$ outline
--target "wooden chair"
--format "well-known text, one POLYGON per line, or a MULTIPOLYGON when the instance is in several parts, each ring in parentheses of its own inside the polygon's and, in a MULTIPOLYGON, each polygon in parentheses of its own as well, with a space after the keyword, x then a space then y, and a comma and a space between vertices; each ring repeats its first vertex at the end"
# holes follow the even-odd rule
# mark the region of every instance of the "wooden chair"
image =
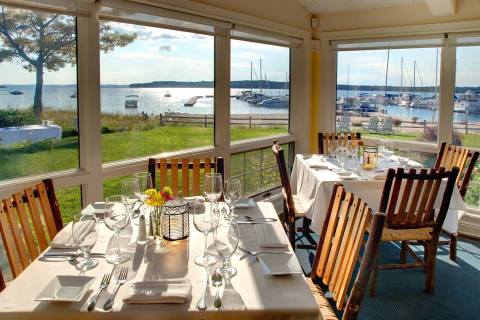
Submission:
MULTIPOLYGON (((479 152, 470 150, 459 146, 450 145, 443 141, 435 163, 435 167, 438 171, 439 167, 443 167, 447 170, 451 170, 454 166, 459 168, 459 174, 457 178, 457 186, 463 199, 467 192, 469 183, 477 161, 479 157, 479 152)), ((440 241, 439 244, 444 245, 450 245, 450 259, 455 262, 456 258, 457 246, 457 240, 458 234, 445 231, 451 239, 444 241, 440 241)))
POLYGON ((379 211, 387 213, 386 226, 383 231, 382 241, 401 241, 400 264, 394 264, 380 265, 377 258, 371 282, 371 296, 375 294, 376 283, 379 270, 416 268, 422 268, 426 271, 425 289, 426 293, 432 293, 434 288, 434 274, 439 236, 449 207, 459 170, 456 166, 449 171, 445 171, 443 167, 438 170, 432 168, 428 174, 426 169, 422 169, 419 174, 412 167, 407 174, 402 168, 395 170, 389 168, 382 195, 379 211), (423 261, 410 247, 408 241, 414 241, 423 244, 425 252, 423 261), (442 199, 440 208, 435 219, 434 205, 438 196, 442 199), (448 179, 442 195, 438 194, 442 182, 444 178, 448 179), (414 263, 406 263, 406 256, 407 252, 411 254, 415 261, 414 263))
MULTIPOLYGON (((53 185, 52 180, 48 179, 2 200, 0 206, 0 231, 4 247, 6 252, 13 278, 15 278, 34 260, 47 248, 50 242, 59 231, 63 228, 63 224, 59 206, 53 185)), ((5 279, 0 269, 0 291, 5 288, 5 279)))
POLYGON ((350 116, 348 115, 342 115, 338 122, 337 127, 337 132, 350 132, 350 116))
POLYGON ((372 132, 377 133, 379 132, 379 118, 376 116, 369 118, 369 122, 367 126, 365 128, 368 132, 372 132))
POLYGON ((280 176, 284 201, 284 208, 282 222, 284 228, 288 236, 290 242, 293 248, 306 249, 316 249, 316 243, 311 234, 312 232, 309 227, 310 223, 310 219, 306 218, 302 203, 298 197, 292 194, 288 170, 286 164, 283 150, 275 140, 272 149, 272 150, 276 158, 280 176), (295 240, 296 231, 302 232, 302 233, 309 243, 309 245, 300 244, 296 245, 295 240), (295 225, 296 221, 303 218, 303 227, 297 229, 295 225))
POLYGON ((365 202, 351 193, 347 192, 341 184, 336 184, 331 196, 326 218, 323 227, 311 274, 307 281, 313 293, 323 319, 337 319, 335 314, 320 285, 314 284, 320 280, 327 286, 333 298, 337 310, 344 310, 343 319, 356 319, 376 260, 379 245, 386 215, 382 213, 372 215, 372 211, 365 202), (360 251, 366 231, 367 225, 371 225, 371 231, 362 257, 360 257, 360 251), (361 261, 359 270, 347 300, 347 294, 357 261, 361 261))
POLYGON ((167 185, 172 188, 174 195, 178 195, 179 191, 179 175, 181 172, 181 191, 184 196, 194 196, 202 194, 201 186, 201 182, 206 174, 212 172, 212 168, 216 172, 221 174, 223 179, 224 173, 224 165, 223 158, 219 157, 213 161, 209 158, 203 159, 190 159, 186 158, 180 159, 172 159, 160 158, 162 159, 149 158, 148 171, 150 172, 154 189, 156 186, 156 176, 157 168, 159 171, 159 177, 160 189, 167 185), (190 171, 192 176, 191 180, 191 190, 190 187, 190 171), (168 176, 170 176, 170 183, 168 183, 168 176))
POLYGON ((338 141, 341 143, 348 144, 348 142, 353 140, 356 139, 357 141, 361 139, 361 133, 357 132, 358 133, 343 133, 339 132, 335 133, 327 133, 319 132, 318 135, 318 153, 321 154, 329 154, 328 146, 329 142, 334 141, 338 141))

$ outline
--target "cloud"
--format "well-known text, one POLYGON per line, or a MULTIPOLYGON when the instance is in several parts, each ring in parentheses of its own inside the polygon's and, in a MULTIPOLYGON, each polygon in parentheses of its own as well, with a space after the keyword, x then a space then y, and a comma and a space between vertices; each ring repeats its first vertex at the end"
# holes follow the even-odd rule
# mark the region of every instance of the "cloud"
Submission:
POLYGON ((173 46, 169 44, 164 44, 166 45, 160 45, 159 48, 160 51, 165 51, 169 52, 173 50, 173 46))

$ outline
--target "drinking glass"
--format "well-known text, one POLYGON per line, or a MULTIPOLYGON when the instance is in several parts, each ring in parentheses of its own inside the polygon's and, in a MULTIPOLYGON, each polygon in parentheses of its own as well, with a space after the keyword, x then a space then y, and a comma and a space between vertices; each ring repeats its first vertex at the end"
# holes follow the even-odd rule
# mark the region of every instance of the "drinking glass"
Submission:
POLYGON ((72 227, 72 234, 73 242, 81 252, 83 254, 83 258, 80 259, 76 265, 76 269, 82 271, 90 270, 98 265, 98 261, 91 258, 90 253, 97 240, 98 234, 98 225, 96 217, 94 214, 87 214, 79 213, 74 216, 72 227))
POLYGON ((212 206, 212 202, 207 202, 203 199, 198 199, 194 204, 194 209, 193 220, 195 228, 204 235, 204 251, 203 255, 195 257, 195 264, 207 267, 215 264, 218 260, 213 256, 208 254, 207 247, 208 249, 208 234, 214 230, 218 225, 219 215, 217 210, 211 210, 211 208, 206 208, 212 206))
POLYGON ((215 231, 215 238, 214 242, 217 252, 222 259, 222 266, 216 269, 224 276, 224 278, 228 279, 236 275, 237 271, 231 264, 231 256, 234 254, 238 247, 239 241, 239 232, 237 223, 232 219, 222 219, 215 231))
POLYGON ((242 188, 241 180, 232 178, 233 179, 226 180, 225 183, 225 187, 224 198, 228 205, 230 210, 229 211, 228 217, 234 217, 234 211, 236 203, 240 200, 241 196, 242 188))
POLYGON ((219 173, 207 173, 206 175, 205 173, 204 188, 204 193, 206 198, 211 202, 215 202, 219 200, 222 194, 223 188, 222 175, 219 173))
POLYGON ((328 139, 327 142, 327 150, 330 157, 334 157, 335 156, 336 146, 336 140, 330 139, 328 139))
POLYGON ((403 169, 406 169, 408 165, 409 159, 410 161, 409 156, 410 152, 409 149, 401 148, 399 148, 395 150, 399 163, 403 169))
POLYGON ((139 210, 134 210, 137 203, 141 201, 140 196, 140 190, 139 186, 138 179, 133 177, 134 178, 127 178, 122 181, 122 192, 124 204, 128 212, 131 214, 132 218, 136 218, 139 214, 139 210))
POLYGON ((337 161, 340 163, 341 167, 341 171, 344 172, 345 170, 344 168, 348 155, 347 151, 345 147, 338 147, 335 154, 337 161))
POLYGON ((144 191, 153 187, 153 185, 152 180, 150 172, 139 172, 134 174, 134 176, 137 180, 138 182, 140 194, 140 198, 143 202, 144 198, 144 191))
POLYGON ((104 221, 106 226, 110 229, 115 232, 115 238, 117 245, 116 250, 114 254, 107 254, 107 262, 114 264, 120 264, 129 260, 130 256, 128 253, 121 251, 119 239, 119 235, 120 231, 124 229, 129 223, 130 215, 124 204, 124 196, 120 195, 114 195, 106 198, 105 205, 105 214, 104 221))

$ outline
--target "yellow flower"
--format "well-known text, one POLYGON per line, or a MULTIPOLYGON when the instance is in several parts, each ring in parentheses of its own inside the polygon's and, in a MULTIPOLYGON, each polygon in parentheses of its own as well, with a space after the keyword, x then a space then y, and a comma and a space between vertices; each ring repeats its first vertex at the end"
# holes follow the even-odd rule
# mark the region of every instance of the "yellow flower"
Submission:
POLYGON ((164 193, 169 196, 173 196, 173 192, 171 188, 166 186, 165 186, 163 190, 163 194, 164 193))
POLYGON ((145 193, 147 197, 145 201, 146 204, 152 206, 162 206, 164 205, 166 201, 162 194, 155 189, 147 189, 145 192, 145 193))

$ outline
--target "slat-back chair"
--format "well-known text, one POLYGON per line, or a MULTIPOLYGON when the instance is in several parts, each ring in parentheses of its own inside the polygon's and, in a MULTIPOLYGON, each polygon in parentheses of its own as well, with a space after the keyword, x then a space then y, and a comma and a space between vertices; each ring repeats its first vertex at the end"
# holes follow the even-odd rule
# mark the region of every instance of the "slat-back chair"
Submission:
POLYGON ((369 120, 368 124, 365 128, 367 131, 372 132, 378 133, 379 129, 378 123, 379 125, 379 118, 376 116, 372 116, 374 117, 370 117, 369 120))
POLYGON ((284 208, 282 222, 284 228, 288 236, 290 242, 293 248, 306 249, 316 249, 316 243, 310 233, 312 232, 309 227, 310 221, 305 215, 302 203, 298 197, 292 193, 290 182, 289 174, 286 163, 283 149, 274 141, 272 151, 275 156, 279 170, 282 188, 282 193, 284 200, 284 208), (295 239, 296 231, 302 232, 302 233, 309 243, 310 244, 301 244, 295 245, 295 239), (295 222, 303 217, 303 227, 296 229, 295 222))
MULTIPOLYGON (((457 186, 463 199, 467 192, 469 183, 477 161, 479 157, 479 152, 470 150, 459 146, 450 145, 445 142, 443 142, 436 160, 435 165, 436 170, 443 166, 446 170, 450 170, 454 166, 459 168, 459 174, 457 178, 457 186)), ((455 262, 456 258, 457 246, 457 241, 458 233, 444 230, 449 235, 450 239, 446 241, 440 241, 440 245, 450 245, 450 259, 455 262)))
POLYGON ((383 121, 382 132, 385 133, 392 133, 393 131, 393 118, 391 117, 386 117, 383 121))
POLYGON ((323 319, 337 319, 335 312, 326 298, 320 285, 314 284, 321 280, 331 294, 337 310, 344 310, 343 319, 356 319, 372 272, 377 255, 382 232, 386 217, 382 212, 372 215, 372 211, 364 201, 350 192, 346 192, 342 184, 336 184, 331 196, 326 218, 323 227, 310 278, 307 278, 307 282, 311 288, 323 319), (366 228, 370 224, 372 228, 362 257, 360 260, 360 250, 365 236, 366 228), (356 263, 361 260, 357 277, 347 299, 347 295, 353 275, 356 263))
POLYGON ((375 295, 376 280, 379 270, 418 268, 422 268, 426 271, 425 289, 426 293, 432 293, 434 288, 434 273, 439 236, 449 207, 459 169, 455 166, 449 172, 442 168, 437 170, 433 168, 428 172, 423 168, 418 174, 414 168, 405 173, 403 168, 389 169, 382 194, 379 211, 387 213, 386 226, 383 231, 382 241, 401 241, 400 264, 380 265, 377 260, 371 283, 371 295, 375 295), (419 242, 424 245, 425 252, 423 261, 410 247, 408 241, 419 242), (438 196, 442 199, 440 207, 436 215, 434 206, 438 196), (416 262, 410 263, 406 262, 406 253, 411 254, 416 262), (443 194, 439 194, 443 178, 447 179, 443 194))
MULTIPOLYGON (((59 204, 56 197, 53 185, 52 180, 46 179, 32 187, 29 187, 6 198, 1 200, 0 207, 0 232, 13 278, 15 278, 42 252, 47 248, 50 242, 54 237, 63 227, 59 204)), ((5 288, 5 279, 0 269, 0 291, 5 288)))
POLYGON ((202 194, 201 185, 202 178, 204 178, 205 174, 210 173, 213 171, 221 174, 223 180, 224 172, 224 163, 223 158, 219 157, 213 160, 209 158, 203 159, 190 159, 186 158, 180 159, 175 158, 171 159, 161 158, 162 159, 149 158, 148 171, 150 172, 152 180, 153 188, 157 187, 156 178, 158 168, 159 182, 159 189, 162 189, 165 185, 171 187, 174 195, 178 195, 180 190, 179 187, 179 175, 181 172, 181 191, 183 196, 194 196, 202 194), (192 173, 190 182, 190 172, 192 173), (170 182, 169 184, 168 177, 170 177, 170 182))
POLYGON ((350 116, 348 115, 342 115, 338 122, 337 128, 337 132, 349 132, 350 130, 350 116))
POLYGON ((346 145, 351 141, 356 139, 357 141, 361 139, 361 133, 357 132, 358 133, 350 133, 342 132, 330 133, 318 132, 318 154, 329 154, 328 146, 329 142, 333 142, 337 141, 346 145))

